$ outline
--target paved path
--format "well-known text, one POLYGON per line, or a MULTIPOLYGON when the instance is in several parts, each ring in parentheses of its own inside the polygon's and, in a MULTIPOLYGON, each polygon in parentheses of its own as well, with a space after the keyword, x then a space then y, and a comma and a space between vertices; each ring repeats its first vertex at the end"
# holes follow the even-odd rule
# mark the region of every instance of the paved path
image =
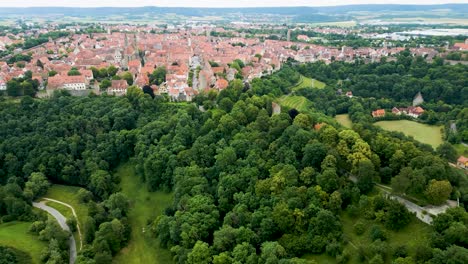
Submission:
MULTIPOLYGON (((416 217, 423 222, 427 224, 431 224, 433 220, 432 216, 437 216, 437 215, 445 212, 449 208, 454 206, 449 203, 439 206, 427 205, 429 206, 422 207, 406 199, 396 195, 392 193, 392 188, 376 183, 375 185, 381 190, 385 193, 386 197, 397 201, 404 205, 410 212, 415 213, 416 217)), ((352 181, 356 183, 357 182, 357 178, 351 175, 349 178, 352 181)))
MULTIPOLYGON (((66 219, 60 212, 53 208, 45 204, 46 201, 41 201, 37 203, 33 201, 33 206, 38 208, 47 212, 55 218, 58 222, 62 229, 66 231, 70 231, 69 227, 66 223, 66 219)), ((70 257, 69 262, 70 264, 74 264, 77 256, 76 243, 74 238, 73 235, 70 235, 69 242, 70 249, 69 252, 70 257)))
POLYGON ((70 205, 66 203, 62 202, 58 200, 53 199, 44 197, 43 199, 49 201, 50 201, 61 204, 65 206, 66 206, 72 210, 72 213, 75 218, 77 221, 77 231, 79 236, 80 242, 80 250, 82 249, 83 243, 82 236, 79 223, 79 220, 75 212, 74 208, 70 205))

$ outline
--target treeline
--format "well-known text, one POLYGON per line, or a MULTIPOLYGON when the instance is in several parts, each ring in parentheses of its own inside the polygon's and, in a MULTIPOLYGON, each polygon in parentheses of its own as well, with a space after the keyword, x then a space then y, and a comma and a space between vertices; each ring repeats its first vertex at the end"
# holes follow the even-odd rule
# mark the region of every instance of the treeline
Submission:
POLYGON ((303 89, 298 94, 306 96, 310 100, 314 102, 316 108, 330 115, 345 113, 349 112, 350 105, 355 105, 355 113, 350 117, 356 122, 372 122, 371 111, 382 108, 390 110, 394 107, 408 107, 417 93, 421 92, 424 99, 422 106, 426 111, 419 119, 428 124, 445 124, 445 139, 452 143, 459 143, 463 141, 468 141, 467 105, 468 99, 468 66, 460 64, 447 66, 441 58, 435 58, 433 63, 428 63, 423 57, 411 57, 408 52, 402 52, 395 61, 387 62, 385 59, 377 63, 362 64, 358 60, 354 63, 334 62, 328 65, 321 62, 298 65, 297 70, 306 76, 326 82, 330 87, 324 90, 303 89), (352 91, 354 96, 361 97, 356 100, 349 100, 345 97, 335 95, 339 88, 344 92, 352 91), (322 100, 318 98, 325 98, 328 100, 322 100), (456 126, 454 130, 452 123, 456 126))
POLYGON ((468 72, 468 65, 456 64, 458 65, 446 65, 443 60, 439 58, 435 58, 433 63, 429 63, 422 57, 413 57, 408 50, 399 54, 396 61, 388 61, 384 58, 379 62, 366 64, 356 61, 356 63, 334 62, 328 65, 322 62, 316 63, 303 64, 298 67, 298 71, 306 76, 315 78, 328 84, 344 90, 351 90, 355 96, 393 99, 399 102, 411 102, 417 93, 421 92, 426 102, 436 103, 440 100, 449 104, 465 104, 468 100, 467 86, 468 80, 466 72, 468 72))

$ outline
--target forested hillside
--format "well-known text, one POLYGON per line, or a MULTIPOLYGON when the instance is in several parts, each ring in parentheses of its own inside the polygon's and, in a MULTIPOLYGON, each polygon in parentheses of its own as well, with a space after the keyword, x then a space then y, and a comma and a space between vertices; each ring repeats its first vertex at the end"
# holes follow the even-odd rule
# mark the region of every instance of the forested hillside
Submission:
MULTIPOLYGON (((446 159, 429 149, 403 137, 396 137, 356 118, 355 130, 344 129, 331 118, 336 112, 353 112, 354 105, 338 96, 334 87, 302 91, 316 106, 303 114, 294 109, 285 109, 279 114, 273 114, 272 103, 280 95, 288 94, 300 77, 294 68, 285 66, 281 71, 247 85, 234 80, 228 88, 218 93, 200 94, 194 104, 170 103, 159 97, 153 98, 132 87, 126 97, 92 96, 81 98, 58 94, 46 101, 24 97, 19 102, 7 100, 0 103, 0 213, 4 222, 16 219, 33 221, 39 218, 31 209, 31 200, 44 194, 49 182, 81 186, 89 190, 80 192, 80 197, 90 209, 84 226, 85 244, 76 263, 111 263, 112 257, 127 244, 132 230, 126 219, 131 206, 118 187, 119 179, 114 176, 114 168, 132 158, 140 177, 150 191, 162 190, 174 192, 174 203, 165 210, 165 214, 155 219, 147 219, 150 235, 157 237, 162 245, 172 252, 175 263, 315 263, 302 257, 305 253, 326 254, 340 263, 357 260, 364 263, 466 263, 468 259, 468 216, 463 207, 455 208, 435 218, 430 237, 424 238, 416 245, 393 241, 390 235, 399 232, 416 220, 401 203, 386 199, 375 190, 374 183, 392 184, 396 191, 428 199, 437 198, 433 203, 460 196, 462 205, 467 206, 466 176, 449 166, 446 159), (350 234, 345 232, 345 218, 360 219, 353 229, 356 236, 369 236, 370 244, 357 246, 350 242, 350 234), (440 186, 449 187, 449 191, 437 191, 440 186), (199 110, 196 104, 203 106, 204 111, 199 110), (358 179, 355 184, 349 177, 358 179)), ((307 65, 298 70, 303 74, 329 82, 331 77, 319 78, 307 69, 317 65, 307 65)), ((54 255, 50 253, 45 261, 51 260, 54 255)), ((320 65, 316 67, 336 67, 320 65)))

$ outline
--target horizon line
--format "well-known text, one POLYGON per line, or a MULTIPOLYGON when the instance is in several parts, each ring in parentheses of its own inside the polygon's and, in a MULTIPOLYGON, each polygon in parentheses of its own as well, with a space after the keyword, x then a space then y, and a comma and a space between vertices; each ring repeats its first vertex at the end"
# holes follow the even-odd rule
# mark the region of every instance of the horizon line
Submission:
POLYGON ((161 6, 153 5, 131 6, 33 6, 2 6, 0 2, 0 7, 5 8, 61 8, 146 8, 150 7, 163 8, 199 8, 222 9, 241 9, 264 8, 281 8, 304 7, 333 7, 356 6, 418 6, 429 6, 452 5, 468 5, 468 3, 451 3, 429 4, 416 3, 408 4, 403 4, 405 3, 397 4, 386 4, 382 3, 372 4, 373 3, 365 4, 348 4, 326 5, 294 5, 286 6, 282 5, 274 6, 250 6, 228 7, 222 7, 216 6, 212 7, 208 6, 161 6))

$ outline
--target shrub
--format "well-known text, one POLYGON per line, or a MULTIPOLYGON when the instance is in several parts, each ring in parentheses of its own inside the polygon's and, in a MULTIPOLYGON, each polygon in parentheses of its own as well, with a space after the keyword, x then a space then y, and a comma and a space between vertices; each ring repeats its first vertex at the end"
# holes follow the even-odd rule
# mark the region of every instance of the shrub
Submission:
POLYGON ((371 227, 370 233, 370 237, 372 241, 375 241, 379 239, 383 241, 385 241, 387 238, 386 232, 379 226, 377 225, 375 225, 371 227))
POLYGON ((361 221, 359 221, 355 224, 354 224, 353 228, 354 232, 358 235, 362 235, 365 231, 365 224, 361 221))

